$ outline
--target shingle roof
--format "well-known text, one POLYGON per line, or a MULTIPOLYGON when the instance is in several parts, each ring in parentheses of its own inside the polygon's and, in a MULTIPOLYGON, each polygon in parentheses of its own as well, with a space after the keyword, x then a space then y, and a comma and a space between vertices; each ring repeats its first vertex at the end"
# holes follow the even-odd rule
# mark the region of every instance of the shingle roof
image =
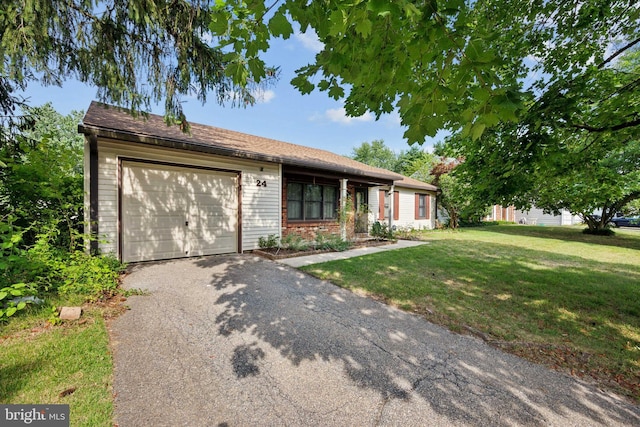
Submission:
POLYGON ((195 123, 190 123, 190 133, 183 133, 178 126, 167 126, 161 116, 151 114, 146 117, 133 117, 127 110, 93 101, 90 106, 79 128, 81 133, 154 145, 168 146, 206 152, 234 157, 252 159, 347 174, 386 181, 412 180, 407 186, 421 185, 416 188, 432 187, 435 192, 436 187, 411 179, 387 170, 370 166, 328 151, 289 143, 195 123))
POLYGON ((437 192, 439 190, 438 187, 409 177, 403 176, 401 180, 397 180, 394 182, 395 186, 400 187, 408 188, 419 189, 437 192))

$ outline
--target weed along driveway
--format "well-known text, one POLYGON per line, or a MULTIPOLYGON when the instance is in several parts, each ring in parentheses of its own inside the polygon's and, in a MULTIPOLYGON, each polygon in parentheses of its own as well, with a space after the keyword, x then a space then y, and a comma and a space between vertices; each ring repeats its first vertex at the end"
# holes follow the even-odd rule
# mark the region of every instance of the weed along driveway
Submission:
POLYGON ((574 379, 491 348, 478 339, 451 333, 420 318, 313 278, 290 267, 248 255, 231 255, 172 261, 134 266, 124 280, 125 287, 147 290, 148 294, 128 298, 129 310, 110 324, 115 366, 116 423, 120 426, 243 426, 266 425, 311 426, 343 425, 354 426, 543 425, 547 426, 640 425, 640 408, 574 379))

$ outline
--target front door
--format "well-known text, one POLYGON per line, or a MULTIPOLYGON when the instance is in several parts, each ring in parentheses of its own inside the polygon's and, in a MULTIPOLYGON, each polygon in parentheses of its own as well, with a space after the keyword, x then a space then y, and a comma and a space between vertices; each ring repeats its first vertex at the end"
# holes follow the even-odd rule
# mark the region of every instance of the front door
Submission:
POLYGON ((355 212, 356 210, 355 219, 355 233, 368 233, 368 188, 357 188, 355 192, 355 212))

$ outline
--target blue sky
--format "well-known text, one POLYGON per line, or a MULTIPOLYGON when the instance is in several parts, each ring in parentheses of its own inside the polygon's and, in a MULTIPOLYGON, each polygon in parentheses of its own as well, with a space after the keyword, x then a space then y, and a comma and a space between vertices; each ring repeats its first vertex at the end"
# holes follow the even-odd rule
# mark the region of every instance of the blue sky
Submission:
MULTIPOLYGON (((404 131, 397 113, 383 115, 377 122, 374 115, 368 114, 359 118, 347 118, 342 103, 331 99, 323 92, 315 91, 308 95, 302 95, 289 83, 295 70, 311 62, 321 46, 315 37, 297 33, 288 40, 275 40, 264 58, 268 65, 281 66, 280 79, 275 86, 268 88, 262 99, 256 105, 245 108, 218 105, 213 99, 204 105, 195 99, 185 99, 184 107, 188 121, 220 127, 274 139, 323 149, 348 156, 357 145, 379 139, 396 152, 410 148, 403 136, 404 131)), ((73 110, 86 110, 96 95, 96 88, 71 80, 60 87, 47 87, 31 84, 25 93, 31 105, 40 105, 50 101, 59 113, 66 114, 73 110)), ((429 151, 436 139, 427 139, 423 148, 429 151)), ((163 106, 153 108, 152 113, 163 114, 163 106)))

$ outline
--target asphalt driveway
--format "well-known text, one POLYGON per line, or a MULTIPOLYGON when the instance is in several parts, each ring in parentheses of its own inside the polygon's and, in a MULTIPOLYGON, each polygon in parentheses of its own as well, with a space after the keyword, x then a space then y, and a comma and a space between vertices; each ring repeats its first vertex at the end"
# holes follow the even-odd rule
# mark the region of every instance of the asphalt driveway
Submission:
POLYGON ((115 365, 116 420, 119 426, 375 426, 524 425, 537 426, 640 425, 640 408, 582 382, 493 349, 476 338, 453 334, 424 320, 308 276, 288 266, 247 255, 231 255, 136 265, 124 281, 125 287, 148 290, 149 295, 129 297, 130 310, 110 324, 115 365))

